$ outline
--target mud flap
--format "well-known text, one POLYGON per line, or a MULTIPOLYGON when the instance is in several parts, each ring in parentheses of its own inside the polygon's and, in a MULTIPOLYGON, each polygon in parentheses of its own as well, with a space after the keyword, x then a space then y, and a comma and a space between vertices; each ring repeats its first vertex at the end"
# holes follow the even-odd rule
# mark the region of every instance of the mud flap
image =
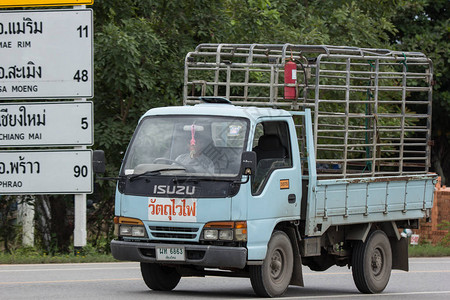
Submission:
POLYGON ((390 242, 392 251, 392 269, 396 269, 400 270, 409 271, 408 254, 408 239, 403 237, 398 240, 395 238, 389 237, 390 242))
POLYGON ((294 228, 287 228, 286 232, 291 241, 291 243, 293 248, 294 258, 294 265, 292 277, 290 283, 290 285, 294 285, 303 287, 304 285, 303 277, 302 272, 302 263, 299 245, 299 239, 298 239, 294 228))

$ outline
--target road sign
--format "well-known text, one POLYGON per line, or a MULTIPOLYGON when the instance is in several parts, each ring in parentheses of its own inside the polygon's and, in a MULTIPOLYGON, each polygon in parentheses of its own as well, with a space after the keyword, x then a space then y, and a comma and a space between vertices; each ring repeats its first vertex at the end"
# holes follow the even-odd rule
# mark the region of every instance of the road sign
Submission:
POLYGON ((69 194, 92 193, 92 150, 61 150, 59 151, 6 151, 0 152, 0 194, 69 194))
POLYGON ((419 237, 421 237, 417 234, 412 234, 410 238, 410 244, 413 245, 418 245, 419 243, 419 237))
POLYGON ((68 146, 93 145, 93 115, 92 102, 56 102, 34 103, 8 103, 2 104, 0 101, 0 147, 46 146, 68 146))
POLYGON ((50 6, 64 6, 87 5, 92 5, 94 2, 94 0, 3 0, 0 4, 0 8, 5 7, 29 7, 50 6))
POLYGON ((5 11, 0 13, 0 100, 5 99, 58 99, 91 98, 93 94, 93 36, 92 9, 74 10, 45 10, 5 11))

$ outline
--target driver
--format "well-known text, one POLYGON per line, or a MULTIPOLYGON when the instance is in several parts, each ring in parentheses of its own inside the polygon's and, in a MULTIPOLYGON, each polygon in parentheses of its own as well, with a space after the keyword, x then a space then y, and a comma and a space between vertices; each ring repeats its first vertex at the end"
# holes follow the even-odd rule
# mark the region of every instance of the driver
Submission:
POLYGON ((203 152, 208 144, 204 136, 199 136, 195 137, 192 133, 192 137, 188 145, 189 147, 189 152, 178 156, 175 161, 187 167, 197 173, 205 173, 214 174, 214 164, 212 160, 207 156, 203 152))

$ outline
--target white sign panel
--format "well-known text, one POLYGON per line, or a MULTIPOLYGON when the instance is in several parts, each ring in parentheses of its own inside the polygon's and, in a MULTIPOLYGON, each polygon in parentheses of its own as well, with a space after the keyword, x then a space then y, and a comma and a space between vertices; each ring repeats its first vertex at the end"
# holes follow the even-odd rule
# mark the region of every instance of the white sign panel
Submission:
POLYGON ((92 150, 62 150, 60 151, 6 151, 0 152, 0 194, 69 194, 92 193, 92 150))
POLYGON ((0 99, 6 99, 91 98, 93 94, 93 36, 92 9, 82 10, 49 10, 5 11, 0 13, 0 99))
POLYGON ((14 103, 0 104, 0 147, 42 146, 46 146, 57 145, 62 146, 93 145, 93 115, 92 102, 47 102, 45 103, 14 103))

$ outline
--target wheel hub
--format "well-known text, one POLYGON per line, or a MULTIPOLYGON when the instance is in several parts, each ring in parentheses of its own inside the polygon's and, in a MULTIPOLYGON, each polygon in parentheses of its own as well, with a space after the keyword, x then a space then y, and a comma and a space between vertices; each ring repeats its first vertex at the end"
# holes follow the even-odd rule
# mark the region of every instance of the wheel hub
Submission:
POLYGON ((372 256, 371 263, 372 271, 373 271, 375 275, 379 275, 383 267, 383 259, 382 254, 379 249, 375 249, 372 256))
POLYGON ((282 263, 283 265, 282 259, 282 255, 277 251, 273 253, 273 254, 270 265, 270 271, 273 278, 278 278, 282 272, 282 263))

